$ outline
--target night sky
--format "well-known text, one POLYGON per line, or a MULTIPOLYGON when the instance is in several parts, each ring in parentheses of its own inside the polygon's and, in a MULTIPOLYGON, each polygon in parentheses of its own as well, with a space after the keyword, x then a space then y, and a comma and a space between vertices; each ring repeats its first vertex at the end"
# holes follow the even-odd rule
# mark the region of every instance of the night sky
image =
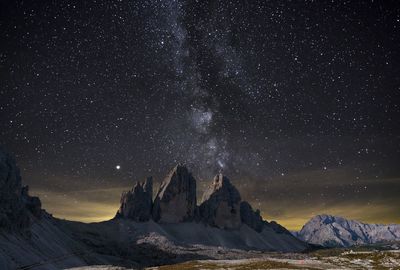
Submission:
POLYGON ((160 1, 121 0, 117 1, 8 1, 0 2, 0 145, 14 154, 21 170, 23 182, 30 185, 32 193, 40 196, 45 209, 58 217, 84 221, 99 221, 113 217, 118 207, 121 191, 130 188, 136 180, 152 174, 158 183, 177 162, 186 163, 197 179, 200 195, 216 172, 222 170, 240 190, 242 197, 260 209, 264 218, 276 220, 290 229, 297 229, 314 214, 334 214, 367 222, 386 223, 400 222, 400 4, 396 1, 211 1, 207 0, 189 1, 170 0, 160 1))

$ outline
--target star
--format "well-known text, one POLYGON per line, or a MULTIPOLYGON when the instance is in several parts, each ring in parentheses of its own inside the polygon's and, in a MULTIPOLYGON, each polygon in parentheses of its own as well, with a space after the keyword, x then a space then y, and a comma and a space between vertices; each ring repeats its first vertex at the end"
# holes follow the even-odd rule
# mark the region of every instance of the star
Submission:
MULTIPOLYGON (((331 202, 330 210, 338 199, 347 208, 360 203, 359 212, 368 201, 378 201, 387 212, 378 214, 368 221, 380 222, 391 221, 400 210, 399 184, 400 170, 399 166, 400 132, 398 96, 400 44, 398 5, 387 1, 331 1, 327 4, 319 1, 307 1, 294 5, 288 1, 278 4, 268 1, 253 1, 248 5, 242 5, 237 1, 216 1, 212 6, 199 1, 175 0, 142 5, 141 1, 115 1, 111 8, 98 8, 98 2, 78 7, 72 12, 58 12, 66 8, 63 3, 52 4, 11 1, 1 16, 0 33, 4 35, 0 56, 0 145, 14 153, 24 173, 23 178, 33 189, 75 193, 75 185, 82 189, 101 188, 110 184, 119 186, 151 175, 159 181, 175 163, 186 163, 197 179, 210 180, 218 170, 242 184, 241 194, 244 199, 259 197, 263 206, 260 210, 266 214, 285 212, 299 219, 316 212, 319 205, 331 202), (362 190, 358 197, 351 196, 354 188, 362 190), (359 31, 360 24, 367 31, 359 31), (114 18, 111 24, 107 18, 114 18)), ((47 199, 43 204, 59 216, 65 215, 64 208, 47 199)), ((103 205, 105 198, 89 198, 85 195, 79 195, 80 199, 103 205)), ((368 211, 357 216, 370 216, 368 211)))

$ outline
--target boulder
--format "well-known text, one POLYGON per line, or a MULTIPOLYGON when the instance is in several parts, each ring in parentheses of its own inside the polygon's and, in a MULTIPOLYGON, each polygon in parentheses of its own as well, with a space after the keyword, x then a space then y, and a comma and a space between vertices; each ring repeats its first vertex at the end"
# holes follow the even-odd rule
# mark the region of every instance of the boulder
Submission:
POLYGON ((151 216, 152 207, 153 181, 152 177, 148 177, 144 182, 137 182, 133 188, 129 191, 122 194, 120 201, 121 204, 116 216, 116 217, 121 218, 125 218, 133 220, 139 222, 144 222, 150 220, 151 216))
POLYGON ((193 221, 195 218, 197 205, 196 190, 196 180, 184 165, 179 164, 169 172, 169 173, 161 184, 154 201, 153 210, 153 218, 156 222, 165 223, 176 223, 189 221, 193 221))
POLYGON ((237 189, 233 186, 228 178, 220 173, 215 176, 210 186, 206 190, 203 195, 202 202, 199 210, 201 218, 206 224, 220 228, 227 229, 237 229, 241 227, 240 207, 241 197, 237 189))
POLYGON ((251 205, 246 201, 242 201, 240 204, 240 214, 242 223, 243 223, 247 225, 251 228, 258 232, 261 232, 264 226, 264 222, 260 214, 260 210, 258 210, 254 211, 251 205))

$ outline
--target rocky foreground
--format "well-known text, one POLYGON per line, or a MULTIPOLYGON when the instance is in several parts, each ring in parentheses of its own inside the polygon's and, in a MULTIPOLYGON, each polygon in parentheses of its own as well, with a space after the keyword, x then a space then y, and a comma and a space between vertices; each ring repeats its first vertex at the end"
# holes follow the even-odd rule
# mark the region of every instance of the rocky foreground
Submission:
MULTIPOLYGON (((400 269, 400 252, 398 244, 393 244, 389 245, 385 245, 365 247, 357 247, 353 249, 338 248, 336 249, 325 249, 312 252, 306 254, 294 253, 261 253, 256 257, 225 260, 227 259, 207 260, 195 260, 177 264, 145 268, 147 270, 168 270, 223 269, 238 270, 261 269, 342 269, 400 269)), ((134 268, 122 268, 105 265, 100 265, 96 266, 74 268, 69 270, 126 270, 134 268)))
MULTIPOLYGON (((357 250, 335 249, 333 250, 325 250, 304 254, 283 254, 273 253, 261 254, 256 258, 250 258, 226 260, 196 260, 172 265, 168 265, 146 268, 146 270, 192 270, 215 269, 245 270, 254 269, 309 269, 313 270, 322 269, 359 269, 400 269, 400 254, 399 250, 392 249, 380 250, 357 250)), ((130 269, 104 265, 85 267, 74 268, 69 270, 126 270, 130 269)))
POLYGON ((121 196, 121 205, 114 219, 104 222, 87 224, 56 219, 42 209, 39 198, 29 196, 27 187, 22 187, 20 174, 14 160, 11 156, 0 150, 0 269, 63 269, 77 266, 100 265, 111 265, 132 268, 138 268, 177 263, 193 260, 228 259, 244 259, 260 257, 261 252, 298 252, 307 249, 308 245, 294 237, 284 228, 275 222, 267 222, 262 219, 258 210, 253 210, 250 204, 242 200, 240 194, 227 177, 221 174, 216 175, 203 196, 201 203, 197 204, 196 191, 196 180, 185 166, 179 165, 172 169, 162 183, 153 201, 153 182, 152 177, 137 183, 132 189, 121 196))

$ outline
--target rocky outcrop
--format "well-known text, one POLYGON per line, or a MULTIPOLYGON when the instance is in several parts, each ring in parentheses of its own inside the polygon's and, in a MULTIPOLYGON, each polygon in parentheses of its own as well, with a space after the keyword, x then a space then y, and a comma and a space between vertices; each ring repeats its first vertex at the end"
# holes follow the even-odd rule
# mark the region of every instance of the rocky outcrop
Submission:
POLYGON ((30 197, 28 191, 29 191, 28 187, 22 187, 20 172, 14 159, 8 154, 1 149, 0 150, 0 228, 16 230, 22 229, 28 227, 31 222, 32 214, 37 217, 40 217, 42 212, 40 200, 36 197, 30 197))
POLYGON ((23 188, 22 186, 21 194, 22 200, 25 205, 25 206, 35 217, 40 218, 42 214, 41 202, 39 198, 34 196, 30 196, 29 193, 29 186, 24 186, 23 188))
POLYGON ((220 173, 215 176, 212 183, 204 193, 201 204, 199 209, 201 218, 206 224, 220 228, 227 229, 237 229, 241 227, 240 207, 241 197, 237 189, 233 186, 228 178, 220 173))
MULTIPOLYGON (((268 222, 263 220, 259 210, 253 210, 252 206, 246 201, 241 201, 241 197, 239 192, 230 181, 227 177, 220 173, 214 177, 210 186, 205 190, 200 206, 197 206, 196 192, 196 180, 184 165, 179 164, 172 169, 161 184, 153 203, 152 198, 152 190, 153 182, 151 176, 144 182, 139 182, 129 191, 122 194, 120 207, 115 218, 121 218, 130 219, 137 222, 145 222, 151 219, 159 223, 177 223, 194 221, 218 228, 232 230, 239 230, 243 223, 244 224, 260 234, 267 227, 276 233, 281 234, 286 234, 292 236, 290 232, 274 221, 268 222)), ((30 208, 34 209, 32 202, 30 208)))
POLYGON ((184 165, 177 165, 167 176, 162 183, 155 198, 153 206, 153 219, 158 222, 163 223, 176 223, 194 220, 197 206, 196 191, 196 180, 184 165))
POLYGON ((122 194, 120 201, 121 205, 117 213, 116 218, 120 217, 129 219, 140 222, 144 222, 150 220, 151 216, 152 208, 153 181, 152 177, 148 177, 144 182, 137 182, 133 188, 129 191, 122 194))
POLYGON ((296 235, 300 239, 308 243, 320 245, 328 247, 346 247, 354 245, 358 245, 371 244, 381 242, 385 242, 398 241, 400 238, 400 225, 398 224, 385 225, 379 224, 367 224, 354 220, 350 220, 340 217, 328 215, 318 215, 310 219, 296 235))
POLYGON ((260 214, 260 210, 258 210, 254 211, 250 204, 246 201, 242 201, 240 204, 240 210, 241 222, 247 225, 251 228, 258 232, 261 232, 264 226, 264 222, 260 214))

